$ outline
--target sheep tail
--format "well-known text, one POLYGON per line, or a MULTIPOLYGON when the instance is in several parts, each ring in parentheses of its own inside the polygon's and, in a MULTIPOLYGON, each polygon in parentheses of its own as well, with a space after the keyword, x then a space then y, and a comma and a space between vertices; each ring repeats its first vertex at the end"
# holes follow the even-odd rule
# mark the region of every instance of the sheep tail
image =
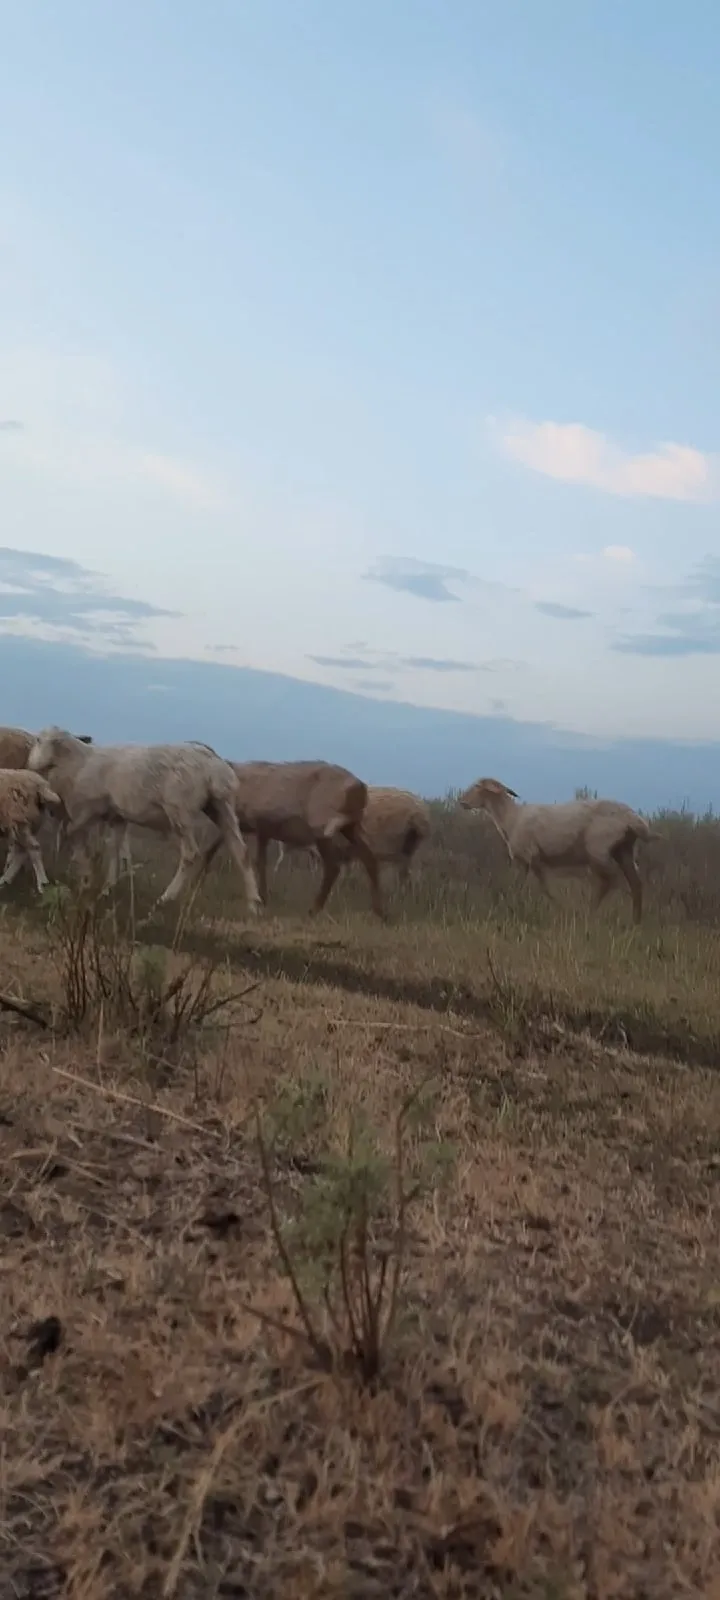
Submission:
POLYGON ((646 819, 638 816, 631 828, 631 836, 634 838, 643 842, 648 842, 661 839, 664 836, 656 830, 652 829, 646 819))

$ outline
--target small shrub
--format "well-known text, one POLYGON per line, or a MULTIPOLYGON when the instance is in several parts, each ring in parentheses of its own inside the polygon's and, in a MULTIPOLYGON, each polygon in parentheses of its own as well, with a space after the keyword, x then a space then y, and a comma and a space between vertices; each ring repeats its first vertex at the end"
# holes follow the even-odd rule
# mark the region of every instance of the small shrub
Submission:
MULTIPOLYGON (((427 1131, 434 1100, 418 1090, 403 1103, 395 1120, 392 1150, 384 1151, 372 1127, 362 1115, 351 1117, 344 1149, 324 1152, 303 1191, 295 1217, 283 1227, 280 1219, 273 1162, 278 1147, 269 1148, 258 1119, 258 1145, 271 1226, 282 1269, 289 1282, 303 1331, 255 1312, 265 1322, 305 1340, 318 1363, 327 1370, 353 1371, 365 1384, 378 1379, 397 1324, 407 1265, 408 1219, 410 1209, 428 1187, 440 1183, 454 1160, 454 1148, 427 1131), (415 1144, 411 1154, 409 1136, 415 1134, 415 1144)), ((276 1131, 287 1125, 283 1110, 274 1116, 276 1131)))

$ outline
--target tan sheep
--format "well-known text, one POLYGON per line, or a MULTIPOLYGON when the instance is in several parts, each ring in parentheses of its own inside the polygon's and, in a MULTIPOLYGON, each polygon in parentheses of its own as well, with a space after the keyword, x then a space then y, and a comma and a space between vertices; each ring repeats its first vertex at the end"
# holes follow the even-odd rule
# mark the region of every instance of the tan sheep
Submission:
POLYGON ((224 842, 243 878, 249 912, 256 912, 259 902, 256 879, 237 820, 237 784, 230 765, 207 749, 186 744, 177 745, 88 747, 66 731, 53 726, 39 734, 28 759, 29 769, 50 775, 68 814, 66 835, 80 843, 87 867, 86 840, 94 824, 110 824, 115 830, 128 822, 176 838, 181 853, 176 873, 161 896, 160 904, 176 899, 190 883, 197 863, 204 864, 210 853, 199 846, 195 831, 206 817, 219 829, 211 854, 224 842))
POLYGON ((20 728, 14 727, 0 727, 0 769, 7 770, 18 770, 26 767, 28 757, 34 741, 34 735, 20 728))
MULTIPOLYGON (((363 816, 363 834, 378 863, 396 865, 401 883, 408 880, 412 862, 418 850, 431 833, 431 818, 429 809, 423 800, 410 792, 391 787, 368 786, 366 807, 363 816)), ((349 864, 353 856, 352 847, 342 835, 337 835, 333 848, 343 865, 349 864)), ((294 848, 281 843, 275 866, 276 872, 287 849, 294 848)), ((306 850, 317 858, 317 848, 313 845, 294 846, 306 850)))
POLYGON ((661 836, 652 831, 645 819, 623 803, 601 799, 581 799, 561 804, 520 804, 514 791, 495 779, 483 777, 458 798, 460 806, 468 810, 482 810, 488 814, 507 846, 509 857, 523 866, 527 875, 531 872, 548 897, 553 899, 547 880, 547 872, 590 873, 594 881, 593 909, 597 908, 618 882, 618 874, 623 874, 632 898, 634 922, 640 923, 642 915, 642 885, 636 861, 636 844, 661 836))
MULTIPOLYGON (((35 741, 35 735, 21 728, 8 726, 0 728, 0 770, 21 770, 26 768, 29 755, 35 741)), ((37 873, 34 860, 27 856, 17 840, 13 840, 10 845, 2 881, 9 883, 13 882, 26 858, 37 878, 37 873)), ((64 828, 64 816, 62 805, 55 819, 55 829, 54 848, 56 857, 59 850, 64 828)), ((91 736, 79 736, 83 744, 92 744, 91 736)), ((40 845, 36 838, 34 848, 40 852, 40 845)), ((45 869, 41 859, 42 874, 45 878, 45 869)))
POLYGON ((60 810, 62 803, 58 794, 43 777, 34 772, 18 768, 0 769, 0 833, 9 837, 10 845, 4 871, 0 879, 0 886, 6 886, 13 882, 21 868, 24 857, 30 860, 38 893, 42 892, 48 881, 36 833, 46 810, 60 810))
POLYGON ((323 878, 312 910, 315 914, 323 909, 341 868, 336 844, 342 838, 346 843, 349 855, 360 860, 370 881, 372 910, 380 917, 384 915, 377 862, 364 834, 363 821, 367 798, 367 786, 344 767, 320 761, 264 762, 231 763, 238 785, 237 812, 241 830, 257 838, 258 883, 262 900, 267 901, 267 852, 271 839, 290 847, 315 846, 323 865, 323 878))

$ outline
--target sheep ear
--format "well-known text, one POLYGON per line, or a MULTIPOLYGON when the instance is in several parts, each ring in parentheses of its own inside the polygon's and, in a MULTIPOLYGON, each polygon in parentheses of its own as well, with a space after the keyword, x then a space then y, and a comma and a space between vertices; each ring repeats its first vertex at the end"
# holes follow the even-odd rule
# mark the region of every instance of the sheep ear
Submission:
POLYGON ((506 794, 513 798, 518 798, 517 792, 506 786, 505 785, 505 790, 506 794))

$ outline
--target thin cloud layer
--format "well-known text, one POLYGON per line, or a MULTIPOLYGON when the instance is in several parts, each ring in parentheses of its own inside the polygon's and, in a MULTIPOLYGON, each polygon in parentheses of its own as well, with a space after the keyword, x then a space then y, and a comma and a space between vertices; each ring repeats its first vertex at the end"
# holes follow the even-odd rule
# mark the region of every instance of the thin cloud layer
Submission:
POLYGON ((356 650, 364 653, 344 656, 312 654, 308 659, 325 668, 369 672, 385 672, 400 669, 441 673, 469 673, 493 670, 489 663, 476 663, 448 657, 403 656, 395 652, 376 652, 363 645, 355 645, 356 650))
POLYGON ((687 609, 672 609, 660 611, 656 619, 656 630, 622 635, 612 647, 618 652, 656 657, 682 657, 720 654, 720 559, 709 555, 699 564, 686 581, 673 588, 666 587, 657 591, 682 602, 687 597, 689 603, 687 609))
POLYGON ((353 680, 353 685, 356 690, 364 695, 375 693, 389 694, 395 687, 393 680, 370 678, 372 679, 353 680))
POLYGON ((666 633, 641 633, 621 636, 612 647, 618 652, 650 657, 686 657, 696 655, 720 655, 720 617, 710 619, 703 613, 679 615, 669 613, 658 616, 658 624, 672 630, 666 633))
POLYGON ((574 554, 573 561, 591 575, 622 582, 636 580, 639 565, 637 556, 629 546, 619 545, 607 545, 597 552, 590 553, 584 552, 574 554))
MULTIPOLYGON (((177 615, 143 601, 106 593, 100 576, 71 559, 0 547, 0 632, 8 632, 7 624, 27 623, 42 626, 49 637, 75 638, 95 646, 104 642, 111 646, 136 646, 140 643, 139 624, 151 619, 177 615)), ((155 648, 144 641, 143 649, 155 648)))
POLYGON ((334 669, 372 671, 377 669, 380 664, 357 656, 339 656, 314 654, 307 658, 321 666, 334 669))
POLYGON ((557 620, 568 621, 588 619, 595 614, 591 611, 557 602, 545 601, 538 601, 535 605, 536 610, 549 617, 557 620))
POLYGON ((363 575, 365 580, 382 584, 391 589, 410 594, 417 598, 436 603, 457 602, 461 598, 447 587, 449 582, 462 585, 473 581, 470 572, 465 569, 422 561, 413 558, 390 557, 382 558, 363 575))
POLYGON ((690 576, 687 585, 687 592, 695 597, 713 605, 720 605, 720 558, 713 556, 707 556, 698 565, 690 576))
POLYGON ((132 409, 128 399, 126 425, 119 425, 122 412, 114 392, 113 376, 98 370, 99 363, 81 355, 72 358, 61 352, 23 350, 4 356, 2 376, 10 405, 24 411, 32 403, 32 428, 12 415, 0 419, 0 435, 6 435, 10 460, 19 468, 57 482, 98 488, 130 484, 170 499, 192 511, 219 512, 230 510, 237 501, 231 484, 192 460, 132 442, 127 434, 135 429, 132 409))
POLYGON ((632 454, 600 432, 579 423, 536 422, 520 418, 502 427, 492 424, 499 448, 509 458, 538 473, 557 481, 586 485, 619 497, 648 497, 681 502, 707 502, 718 498, 720 483, 717 458, 683 444, 665 442, 646 452, 632 454))
POLYGON ((472 672, 485 669, 480 667, 475 663, 449 658, 438 658, 421 656, 400 658, 402 665, 413 670, 430 671, 439 673, 454 672, 472 672))

